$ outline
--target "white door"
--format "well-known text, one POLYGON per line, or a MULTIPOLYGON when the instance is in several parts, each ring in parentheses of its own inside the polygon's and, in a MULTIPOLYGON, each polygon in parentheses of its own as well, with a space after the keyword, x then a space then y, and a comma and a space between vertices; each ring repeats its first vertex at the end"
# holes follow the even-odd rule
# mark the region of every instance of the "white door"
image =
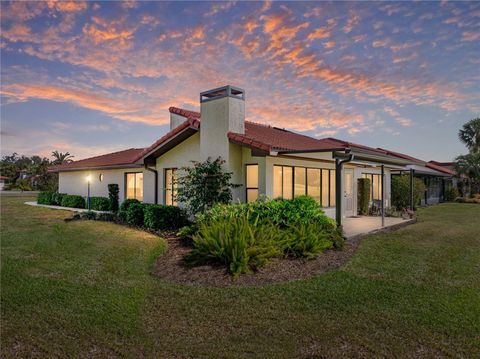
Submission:
POLYGON ((345 217, 354 216, 354 202, 353 204, 354 186, 353 184, 354 180, 354 173, 353 169, 344 169, 344 213, 345 217))

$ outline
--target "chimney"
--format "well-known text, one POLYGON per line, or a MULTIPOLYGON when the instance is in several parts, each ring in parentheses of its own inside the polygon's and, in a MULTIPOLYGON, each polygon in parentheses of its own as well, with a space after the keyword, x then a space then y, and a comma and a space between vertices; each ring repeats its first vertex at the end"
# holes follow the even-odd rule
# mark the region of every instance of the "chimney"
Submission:
POLYGON ((230 169, 230 144, 227 136, 228 132, 245 134, 245 90, 229 85, 203 92, 200 95, 201 118, 200 137, 200 155, 202 160, 206 160, 209 156, 213 160, 220 156, 226 163, 226 167, 230 169))

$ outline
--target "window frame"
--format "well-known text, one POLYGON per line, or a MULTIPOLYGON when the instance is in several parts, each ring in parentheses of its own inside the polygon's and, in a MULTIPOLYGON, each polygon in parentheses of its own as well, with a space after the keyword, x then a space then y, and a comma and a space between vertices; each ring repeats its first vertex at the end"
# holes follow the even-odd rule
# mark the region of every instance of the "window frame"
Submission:
MULTIPOLYGON (((124 175, 124 198, 126 199, 130 199, 127 195, 128 191, 127 190, 128 183, 127 179, 129 174, 133 174, 134 176, 134 195, 133 199, 138 199, 136 195, 136 191, 137 185, 136 186, 137 180, 137 174, 142 174, 143 177, 143 171, 134 171, 132 172, 125 172, 124 175)), ((143 202, 143 187, 142 190, 142 200, 139 202, 143 202)))
POLYGON ((248 203, 248 190, 257 190, 257 200, 260 194, 259 191, 259 164, 257 163, 247 163, 249 164, 245 164, 245 202, 248 203), (257 187, 249 187, 248 184, 248 167, 250 166, 257 166, 257 187))
MULTIPOLYGON (((282 168, 282 172, 281 177, 282 188, 281 192, 282 194, 281 198, 283 199, 284 187, 284 172, 283 168, 287 167, 292 169, 292 194, 291 192, 292 199, 295 198, 295 168, 305 168, 305 195, 309 196, 308 189, 308 169, 320 170, 319 192, 320 196, 319 204, 322 205, 323 193, 323 171, 327 171, 328 185, 328 204, 325 208, 332 208, 332 183, 331 179, 332 173, 336 169, 328 168, 317 167, 301 166, 295 166, 278 164, 274 164, 273 167, 278 167, 282 168)), ((273 169, 272 174, 276 173, 273 169)))
POLYGON ((368 178, 370 181, 370 202, 377 201, 381 200, 382 187, 383 187, 382 175, 381 174, 373 173, 364 173, 366 172, 362 173, 363 178, 368 178), (377 190, 379 190, 380 198, 376 199, 374 197, 374 176, 378 176, 378 183, 380 188, 377 190))
POLYGON ((168 168, 164 168, 164 174, 163 178, 164 182, 164 188, 163 192, 164 192, 163 204, 167 206, 167 171, 171 170, 172 172, 172 188, 170 189, 172 198, 171 197, 172 206, 177 206, 178 204, 176 200, 173 196, 174 196, 175 188, 175 183, 174 179, 175 173, 178 169, 177 167, 170 167, 168 168))

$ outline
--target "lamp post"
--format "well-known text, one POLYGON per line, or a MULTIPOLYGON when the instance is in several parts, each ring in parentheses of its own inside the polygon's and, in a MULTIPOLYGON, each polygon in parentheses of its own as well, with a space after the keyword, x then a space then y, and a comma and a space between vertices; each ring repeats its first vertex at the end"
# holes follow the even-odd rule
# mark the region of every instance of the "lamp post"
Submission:
POLYGON ((91 176, 89 175, 86 177, 87 181, 87 208, 89 212, 90 210, 90 186, 91 176))

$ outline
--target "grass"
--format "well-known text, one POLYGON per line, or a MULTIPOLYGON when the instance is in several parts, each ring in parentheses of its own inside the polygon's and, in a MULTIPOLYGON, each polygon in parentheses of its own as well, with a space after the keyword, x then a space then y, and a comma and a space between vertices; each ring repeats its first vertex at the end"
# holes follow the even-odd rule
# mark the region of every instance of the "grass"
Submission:
POLYGON ((116 356, 137 357, 228 358, 361 357, 480 357, 480 233, 478 222, 480 206, 467 204, 445 204, 421 210, 419 222, 396 232, 371 236, 363 242, 353 259, 343 268, 309 280, 252 288, 222 289, 176 285, 163 282, 149 274, 153 261, 164 249, 164 241, 156 236, 108 223, 62 221, 71 213, 22 205, 29 198, 2 196, 1 241, 1 357, 97 357, 116 356))

